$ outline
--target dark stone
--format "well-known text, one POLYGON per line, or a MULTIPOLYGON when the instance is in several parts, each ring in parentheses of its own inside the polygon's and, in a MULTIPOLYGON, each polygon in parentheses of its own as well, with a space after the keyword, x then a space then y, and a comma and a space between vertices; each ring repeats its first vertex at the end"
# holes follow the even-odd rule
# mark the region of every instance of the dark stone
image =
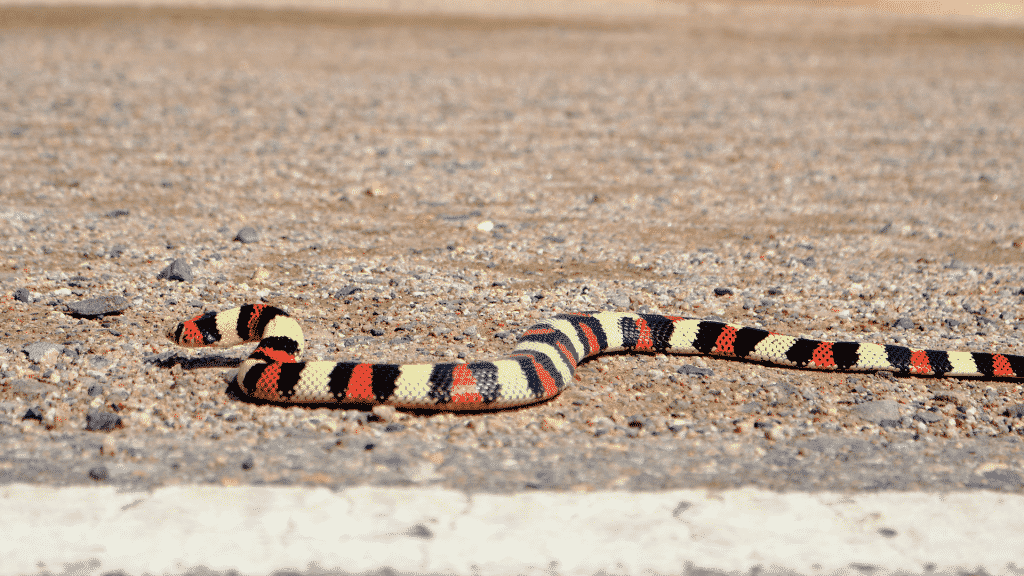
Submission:
POLYGON ((689 375, 711 376, 714 374, 712 369, 708 368, 704 368, 687 364, 677 368, 677 373, 689 375))
POLYGON ((928 424, 940 421, 945 417, 942 414, 926 410, 918 411, 913 417, 915 421, 916 420, 928 424))
POLYGON ((906 330, 914 329, 915 325, 914 322, 908 318, 903 317, 897 320, 892 326, 906 330))
POLYGON ((348 338, 343 341, 344 346, 347 347, 355 346, 369 341, 369 337, 363 336, 357 336, 348 338))
POLYGON ((731 288, 723 287, 716 287, 713 291, 716 296, 732 295, 735 292, 731 288))
POLYGON ((98 481, 103 481, 107 479, 109 475, 109 473, 106 467, 101 465, 94 467, 89 470, 88 475, 91 479, 98 481))
POLYGON ((106 213, 107 218, 112 218, 125 217, 130 215, 130 211, 127 209, 115 209, 106 213))
POLYGON ((87 390, 88 396, 93 397, 102 394, 104 390, 102 385, 96 384, 91 384, 87 390))
POLYGON ((991 485, 1000 485, 1008 487, 1019 488, 1024 482, 1019 474, 1011 470, 1003 469, 985 471, 982 476, 991 485))
POLYGON ((158 274, 157 278, 171 280, 186 282, 191 282, 194 277, 191 268, 185 259, 179 257, 158 274))
POLYGON ((22 420, 26 420, 31 419, 36 420, 41 422, 43 417, 43 412, 41 406, 36 406, 28 409, 24 415, 23 414, 22 420))
POLYGON ((646 417, 639 415, 633 415, 627 419, 626 423, 629 428, 642 429, 646 429, 650 430, 654 429, 653 421, 646 417))
POLYGON ((241 468, 244 470, 249 470, 253 468, 255 464, 253 456, 249 455, 241 463, 241 468))
POLYGON ((343 287, 335 292, 334 297, 339 299, 344 297, 349 296, 361 290, 358 286, 349 286, 343 287))
POLYGON ((244 244, 255 243, 259 241, 259 233, 254 227, 246 226, 239 230, 234 239, 244 244))
POLYGON ((31 301, 30 291, 26 288, 22 287, 15 290, 13 294, 14 299, 21 302, 28 303, 31 301))
POLYGON ((408 536, 424 539, 431 539, 434 537, 434 533, 425 525, 420 523, 413 526, 407 533, 408 536))
POLYGON ((694 505, 687 501, 680 501, 674 508, 672 514, 673 518, 678 518, 689 509, 694 505))
POLYGON ((129 308, 130 304, 128 300, 122 296, 106 296, 102 297, 94 298, 68 304, 68 309, 73 315, 83 317, 97 317, 114 314, 118 314, 129 308))
POLYGON ((1004 415, 1008 417, 1015 418, 1019 418, 1024 416, 1024 404, 1016 404, 1007 407, 1004 411, 1004 415))
POLYGON ((97 411, 91 411, 87 414, 86 425, 86 430, 95 431, 110 431, 123 425, 120 416, 109 412, 97 411))

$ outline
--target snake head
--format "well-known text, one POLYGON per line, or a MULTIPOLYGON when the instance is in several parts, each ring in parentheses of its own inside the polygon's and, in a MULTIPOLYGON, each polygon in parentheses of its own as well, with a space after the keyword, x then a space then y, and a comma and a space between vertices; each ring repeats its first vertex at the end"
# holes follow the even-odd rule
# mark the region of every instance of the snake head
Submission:
POLYGON ((206 322, 213 321, 215 329, 214 313, 205 313, 197 316, 187 321, 180 323, 174 328, 167 332, 168 338, 180 345, 186 347, 200 347, 209 345, 215 343, 218 339, 215 332, 208 330, 204 330, 200 327, 206 322))

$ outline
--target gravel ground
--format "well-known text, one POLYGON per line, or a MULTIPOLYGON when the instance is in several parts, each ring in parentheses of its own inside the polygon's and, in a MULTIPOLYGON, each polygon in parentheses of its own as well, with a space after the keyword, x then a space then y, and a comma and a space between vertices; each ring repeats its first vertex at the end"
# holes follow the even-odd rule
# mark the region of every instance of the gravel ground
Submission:
POLYGON ((498 17, 212 9, 0 8, 0 305, 0 481, 149 488, 176 483, 279 485, 428 485, 479 491, 646 489, 749 486, 786 490, 1023 488, 1024 388, 1018 383, 814 373, 717 359, 615 355, 583 364, 575 386, 550 403, 500 413, 460 414, 272 406, 241 400, 231 384, 233 368, 249 349, 188 351, 163 336, 171 325, 200 313, 262 300, 289 310, 305 326, 310 358, 411 362, 499 357, 534 320, 569 310, 630 310, 724 319, 795 335, 946 349, 1022 352, 1024 80, 1019 64, 1024 35, 1020 27, 786 7, 679 4, 616 18, 498 17), (99 297, 99 309, 73 307, 99 297))

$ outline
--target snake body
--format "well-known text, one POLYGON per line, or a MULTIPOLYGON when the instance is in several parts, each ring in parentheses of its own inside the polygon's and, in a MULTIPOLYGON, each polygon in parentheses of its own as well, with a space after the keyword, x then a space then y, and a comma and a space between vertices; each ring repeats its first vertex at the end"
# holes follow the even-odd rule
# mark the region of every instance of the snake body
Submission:
POLYGON ((520 406, 548 400, 559 394, 572 380, 577 365, 584 359, 606 352, 628 352, 718 356, 766 363, 773 365, 843 372, 868 372, 887 371, 899 375, 1021 379, 1024 375, 1024 355, 915 349, 901 346, 866 343, 822 341, 776 334, 763 329, 676 316, 606 312, 563 313, 529 327, 508 356, 490 362, 403 364, 318 361, 300 362, 305 343, 300 325, 282 309, 262 304, 249 304, 226 311, 205 313, 178 325, 168 336, 178 344, 189 347, 237 345, 248 342, 260 342, 253 353, 240 365, 236 380, 244 393, 254 399, 290 404, 313 403, 386 404, 399 407, 440 410, 490 410, 520 406))

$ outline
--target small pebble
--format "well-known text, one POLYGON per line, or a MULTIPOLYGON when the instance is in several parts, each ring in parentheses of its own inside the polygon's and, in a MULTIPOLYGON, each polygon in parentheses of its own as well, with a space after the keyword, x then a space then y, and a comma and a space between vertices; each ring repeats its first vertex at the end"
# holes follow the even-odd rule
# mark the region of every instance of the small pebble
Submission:
POLYGON ((244 244, 257 243, 259 240, 259 232, 253 227, 246 226, 239 230, 235 236, 234 240, 244 244))
POLYGON ((98 317, 113 314, 119 314, 131 306, 130 302, 122 296, 104 296, 85 300, 68 304, 68 309, 74 316, 89 317, 98 317))
POLYGON ((175 260, 158 274, 157 278, 185 282, 192 282, 194 278, 193 273, 191 268, 185 259, 180 258, 175 260))
POLYGON ((95 431, 110 431, 122 426, 122 419, 116 414, 108 412, 92 410, 88 412, 86 419, 86 430, 95 431))
POLYGON ((36 407, 29 408, 22 417, 22 420, 36 420, 41 422, 43 418, 43 412, 41 406, 34 406, 36 407))
POLYGON ((88 476, 92 479, 96 481, 104 481, 108 479, 109 474, 108 469, 104 466, 98 466, 91 468, 88 472, 88 476))
POLYGON ((894 327, 899 328, 906 330, 914 329, 915 325, 911 319, 905 317, 897 320, 893 325, 894 327))
POLYGON ((713 376, 714 374, 713 369, 700 367, 689 364, 684 364, 676 369, 677 373, 686 375, 709 376, 713 376))
POLYGON ((36 342, 24 345, 23 349, 31 362, 38 363, 48 362, 52 364, 56 359, 57 355, 65 348, 61 345, 49 342, 36 342))
POLYGON ((340 299, 353 294, 362 290, 358 286, 346 286, 339 289, 334 293, 334 297, 340 299))

